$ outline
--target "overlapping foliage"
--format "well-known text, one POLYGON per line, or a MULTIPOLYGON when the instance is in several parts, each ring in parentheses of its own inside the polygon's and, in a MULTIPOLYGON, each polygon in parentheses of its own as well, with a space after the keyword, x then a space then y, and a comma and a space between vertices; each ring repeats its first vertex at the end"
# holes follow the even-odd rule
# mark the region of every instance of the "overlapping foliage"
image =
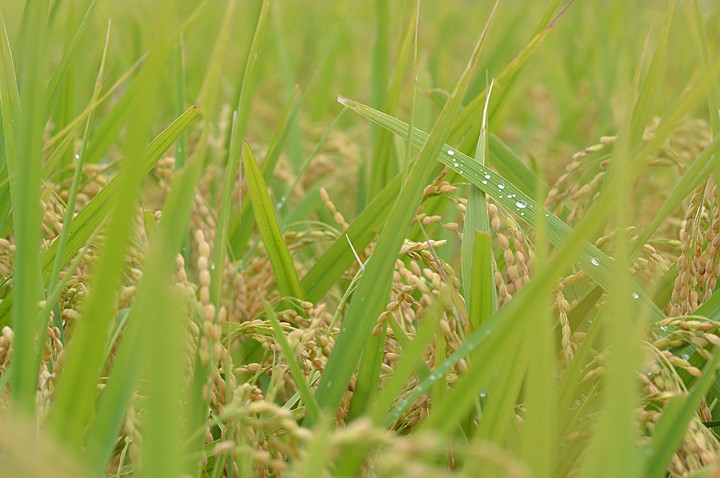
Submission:
POLYGON ((11 476, 538 476, 713 476, 717 473, 720 321, 720 209, 718 205, 720 72, 718 5, 697 0, 654 2, 497 1, 394 2, 190 1, 123 2, 0 0, 0 277, 0 474, 11 476))

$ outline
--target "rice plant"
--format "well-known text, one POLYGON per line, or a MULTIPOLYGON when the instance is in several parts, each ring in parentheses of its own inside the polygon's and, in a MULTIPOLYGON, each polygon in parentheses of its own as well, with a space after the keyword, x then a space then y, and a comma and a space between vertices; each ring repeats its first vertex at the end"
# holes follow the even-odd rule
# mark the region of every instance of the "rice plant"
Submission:
POLYGON ((720 6, 697 0, 656 2, 525 0, 419 2, 176 0, 106 2, 95 0, 0 0, 0 476, 17 477, 437 477, 711 477, 720 474, 720 378, 720 294, 720 210, 717 185, 720 172, 720 6))

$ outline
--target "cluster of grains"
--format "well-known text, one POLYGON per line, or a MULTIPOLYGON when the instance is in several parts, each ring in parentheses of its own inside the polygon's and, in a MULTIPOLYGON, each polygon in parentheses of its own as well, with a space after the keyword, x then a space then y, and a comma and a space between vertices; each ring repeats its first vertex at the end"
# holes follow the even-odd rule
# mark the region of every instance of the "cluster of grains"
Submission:
POLYGON ((233 321, 241 323, 252 320, 264 310, 263 300, 271 293, 274 277, 270 262, 266 257, 252 257, 244 267, 225 277, 225 281, 232 290, 232 298, 228 305, 229 309, 229 315, 233 321))
POLYGON ((156 162, 151 173, 152 175, 156 177, 160 186, 163 190, 169 189, 173 179, 176 166, 176 159, 171 156, 165 156, 156 162))
POLYGON ((233 391, 233 399, 225 408, 219 417, 226 425, 220 430, 214 430, 208 445, 208 458, 216 458, 226 454, 230 459, 225 463, 226 470, 236 476, 256 476, 260 477, 281 476, 286 469, 289 461, 301 461, 304 457, 304 448, 311 435, 309 431, 300 427, 291 412, 266 398, 258 387, 246 383, 239 386, 233 391))
POLYGON ((656 284, 657 280, 667 273, 670 267, 669 260, 661 255, 653 245, 645 243, 640 251, 641 255, 635 258, 630 268, 630 272, 632 273, 648 288, 652 285, 656 284))
POLYGON ((63 323, 63 332, 66 342, 70 340, 74 332, 76 323, 80 318, 80 313, 81 307, 85 299, 88 294, 88 290, 85 282, 79 278, 73 277, 67 283, 66 290, 61 296, 60 301, 61 315, 63 323))
POLYGON ((184 316, 192 319, 187 321, 187 328, 185 332, 185 356, 187 361, 186 366, 188 377, 192 376, 194 369, 194 360, 200 340, 201 331, 197 321, 193 319, 201 315, 198 311, 200 308, 197 300, 196 287, 188 278, 184 257, 180 254, 177 254, 175 263, 176 269, 176 274, 174 288, 183 306, 184 316))
MULTIPOLYGON (((672 398, 687 395, 686 387, 677 372, 681 370, 693 376, 701 376, 701 371, 689 363, 689 357, 673 354, 671 350, 693 344, 704 358, 709 358, 711 352, 707 347, 720 346, 720 324, 707 320, 688 320, 677 318, 668 318, 657 324, 665 337, 657 338, 651 343, 650 349, 653 359, 646 374, 638 374, 643 387, 643 408, 638 412, 645 439, 648 443, 655 430, 656 425, 672 398)), ((716 458, 720 447, 717 437, 701 422, 712 420, 712 414, 704 402, 684 432, 683 439, 669 466, 670 476, 684 476, 716 462, 716 458)))
POLYGON ((489 202, 488 209, 490 224, 502 252, 503 264, 495 264, 495 282, 498 289, 498 304, 502 305, 511 299, 523 286, 529 282, 531 273, 530 266, 531 253, 524 232, 512 218, 503 214, 495 203, 489 202))
POLYGON ((477 475, 480 469, 492 476, 511 478, 526 478, 532 475, 516 456, 491 442, 476 440, 470 443, 455 440, 449 441, 435 434, 426 432, 411 434, 400 437, 394 437, 389 445, 384 447, 371 464, 379 477, 406 477, 421 476, 425 477, 458 476, 468 477, 477 475))
POLYGON ((11 275, 13 271, 13 259, 15 252, 15 244, 11 242, 5 238, 0 238, 0 276, 3 280, 11 275))
MULTIPOLYGON (((711 128, 707 120, 697 118, 685 117, 678 124, 672 134, 659 145, 653 161, 659 164, 677 166, 682 170, 703 151, 710 142, 712 138, 711 128)), ((654 117, 646 131, 643 140, 648 141, 652 140, 661 122, 661 117, 654 117)))
MULTIPOLYGON (((295 168, 282 164, 275 170, 277 176, 281 178, 286 175, 285 181, 289 184, 295 183, 297 178, 301 176, 297 182, 295 193, 299 195, 304 195, 319 183, 331 184, 334 189, 348 193, 343 206, 351 204, 357 188, 358 167, 362 162, 362 152, 358 145, 362 143, 361 131, 344 131, 336 129, 332 131, 332 135, 327 136, 326 125, 315 125, 311 124, 302 126, 306 141, 305 145, 308 151, 313 151, 312 162, 303 166, 303 170, 298 172, 295 168)), ((281 157, 281 161, 287 158, 281 157)))
POLYGON ((573 333, 568 316, 569 313, 576 304, 574 299, 572 303, 567 300, 564 292, 566 288, 570 287, 576 283, 587 278, 587 274, 582 270, 577 273, 569 275, 559 282, 553 290, 551 295, 553 311, 558 322, 561 335, 561 350, 565 366, 569 365, 573 358, 578 348, 577 341, 573 340, 573 333))
MULTIPOLYGON (((689 345, 695 347, 696 352, 705 360, 710 360, 711 352, 707 347, 720 346, 720 325, 716 322, 697 316, 691 318, 679 317, 670 317, 657 323, 659 337, 653 337, 651 344, 654 348, 666 354, 675 349, 679 349, 689 345)), ((687 364, 689 357, 682 355, 672 359, 668 358, 670 364, 676 367, 682 368, 693 376, 698 376, 701 371, 687 364)))
POLYGON ((427 267, 424 274, 417 262, 411 260, 408 268, 403 261, 398 259, 395 264, 394 279, 390 300, 385 311, 381 313, 373 330, 373 335, 378 336, 384 331, 390 337, 394 337, 395 333, 393 326, 398 327, 406 333, 415 334, 415 320, 422 309, 427 308, 434 299, 435 285, 440 286, 440 276, 427 267), (412 295, 416 290, 419 295, 418 300, 412 295))
MULTIPOLYGON (((435 197, 441 197, 457 205, 461 215, 464 215, 466 208, 466 198, 461 198, 456 195, 458 188, 443 178, 449 173, 450 169, 446 167, 435 179, 435 180, 424 189, 423 194, 422 201, 435 197)), ((454 221, 447 221, 443 216, 435 214, 429 215, 424 212, 424 206, 421 204, 416 213, 416 222, 424 226, 436 223, 442 224, 445 229, 452 232, 457 233, 457 238, 461 237, 462 232, 458 223, 454 221)))
MULTIPOLYGON (((446 167, 434 180, 434 181, 423 190, 422 202, 434 197, 442 197, 461 206, 460 209, 464 214, 466 199, 457 197, 456 195, 458 188, 443 178, 448 174, 450 169, 446 167)), ((443 223, 445 219, 439 215, 426 215, 421 204, 416 214, 416 221, 424 225, 428 225, 434 223, 443 223)), ((451 222, 442 224, 445 228, 451 231, 456 231, 460 228, 455 222, 451 222)))
MULTIPOLYGON (((347 455, 348 451, 360 449, 367 451, 368 458, 359 474, 363 476, 373 476, 381 478, 406 477, 476 476, 479 469, 496 476, 511 478, 525 478, 530 476, 529 470, 514 456, 493 443, 475 440, 471 444, 465 441, 445 438, 432 432, 414 433, 401 436, 376 425, 366 418, 359 418, 344 427, 336 429, 325 438, 325 442, 330 463, 347 455)), ((294 462, 288 470, 291 476, 299 475, 308 465, 306 456, 301 456, 300 460, 294 462)))
MULTIPOLYGON (((416 334, 416 327, 425 320, 432 320, 425 317, 431 306, 439 302, 441 309, 435 309, 440 316, 436 338, 429 346, 423 358, 429 369, 434 368, 463 344, 468 324, 459 290, 459 284, 451 267, 438 259, 431 251, 427 243, 412 243, 407 240, 403 248, 411 260, 406 263, 400 259, 396 260, 391 297, 386 309, 379 317, 372 334, 378 335, 385 333, 384 359, 381 368, 382 377, 389 376, 402 351, 401 342, 403 338, 412 339, 416 334)), ((427 417, 431 404, 428 396, 423 396, 408 408, 398 422, 400 428, 410 427, 427 417)), ((467 364, 463 358, 446 376, 447 382, 452 383, 456 381, 459 374, 467 370, 467 364)), ((396 403, 406 399, 420 384, 414 376, 397 398, 396 403)))
MULTIPOLYGON (((85 180, 81 182, 76 199, 75 213, 79 212, 93 198, 110 182, 111 171, 114 166, 105 164, 85 164, 82 171, 85 180)), ((58 198, 62 201, 63 205, 68 203, 69 195, 72 176, 76 166, 74 162, 70 167, 68 173, 68 177, 62 181, 54 185, 54 191, 58 198)))
POLYGON ((328 211, 333 217, 334 221, 340 226, 343 232, 349 228, 349 225, 342 214, 338 211, 335 205, 331 200, 325 188, 320 188, 320 195, 328 211))
POLYGON ((133 397, 133 402, 128 409, 123 425, 123 434, 125 437, 125 442, 127 457, 135 469, 142 469, 142 448, 143 438, 141 429, 142 427, 141 419, 138 415, 138 395, 133 397))
POLYGON ((2 328, 2 332, 0 336, 0 376, 4 374, 8 369, 12 355, 13 332, 11 328, 7 326, 2 328))
POLYGON ((712 179, 696 188, 692 197, 680 230, 681 252, 677 262, 678 274, 667 310, 669 315, 674 316, 690 314, 702 303, 708 300, 714 291, 720 271, 720 212, 717 201, 717 187, 712 179))
POLYGON ((64 218, 65 210, 64 205, 54 193, 51 187, 45 187, 42 193, 41 206, 43 217, 41 226, 44 240, 49 240, 53 239, 59 235, 62 229, 62 222, 64 218))
MULTIPOLYGON (((219 311, 211 301, 210 293, 211 279, 211 249, 209 244, 206 240, 202 230, 197 230, 195 236, 198 250, 197 265, 199 284, 199 301, 202 311, 201 333, 198 352, 201 365, 209 371, 208 383, 203 388, 203 397, 219 408, 224 402, 226 384, 219 370, 214 366, 228 355, 222 344, 222 326, 227 317, 227 312, 224 306, 220 306, 219 311)), ((226 375, 232 378, 232 373, 226 375)))
MULTIPOLYGON (((190 230, 193 231, 201 230, 205 239, 209 244, 213 244, 215 236, 215 231, 217 227, 217 222, 213 213, 212 212, 210 207, 204 198, 203 195, 198 192, 193 196, 193 202, 190 223, 190 230)), ((198 252, 196 247, 192 251, 194 257, 197 257, 198 252)), ((197 246, 197 241, 194 245, 197 246)))
MULTIPOLYGON (((671 265, 671 259, 660 254, 653 244, 646 243, 641 247, 629 268, 629 272, 641 283, 649 290, 656 285, 658 280, 668 271, 671 265)), ((595 241, 595 246, 606 251, 612 257, 612 251, 608 251, 606 248, 611 247, 616 239, 616 231, 611 231, 595 241)), ((637 240, 637 227, 627 227, 626 232, 629 242, 633 245, 637 240)))
MULTIPOLYGON (((677 175, 653 174, 651 169, 674 167, 682 173, 688 163, 704 150, 710 139, 710 129, 706 121, 687 118, 680 122, 674 131, 651 149, 652 156, 644 158, 644 165, 650 171, 641 178, 642 184, 637 189, 644 192, 636 198, 638 207, 634 218, 639 226, 644 226, 653 218, 658 202, 671 190, 677 175)), ((600 138, 599 142, 575 153, 563 172, 551 187, 544 206, 552 212, 572 224, 591 206, 605 177, 612 149, 616 141, 616 136, 606 136, 600 138)), ((660 118, 654 118, 646 129, 643 138, 644 143, 655 142, 660 118)), ((673 230, 667 223, 657 232, 667 235, 673 230)))
POLYGON ((546 199, 545 207, 556 215, 567 213, 566 222, 571 223, 585 211, 598 191, 606 172, 607 162, 607 155, 602 154, 608 145, 612 145, 615 141, 616 137, 602 137, 599 143, 589 146, 573 155, 570 163, 565 167, 565 171, 556 181, 550 190, 546 199))
MULTIPOLYGON (((290 251, 292 252, 302 248, 310 244, 314 244, 323 241, 328 241, 337 239, 338 236, 336 232, 328 230, 312 229, 306 229, 308 230, 291 231, 287 231, 282 235, 290 251)), ((305 272, 303 264, 300 263, 295 265, 299 273, 305 272)))
MULTIPOLYGON (((338 329, 332 325, 333 318, 326 310, 325 304, 314 305, 308 301, 298 302, 297 306, 283 310, 278 313, 278 318, 289 343, 295 354, 296 359, 308 381, 324 369, 333 346, 338 329)), ((297 387, 289 371, 286 361, 277 359, 283 354, 275 338, 271 323, 267 317, 260 316, 254 319, 237 324, 230 324, 230 340, 255 340, 266 352, 260 361, 246 363, 236 368, 234 372, 250 383, 260 379, 264 376, 273 378, 273 395, 283 400, 289 400, 297 391, 297 387)))

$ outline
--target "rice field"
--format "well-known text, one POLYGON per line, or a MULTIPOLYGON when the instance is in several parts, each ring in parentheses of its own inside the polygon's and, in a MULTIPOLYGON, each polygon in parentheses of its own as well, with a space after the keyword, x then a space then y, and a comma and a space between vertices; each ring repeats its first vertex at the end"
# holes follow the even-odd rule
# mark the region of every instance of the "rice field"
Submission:
POLYGON ((720 211, 717 179, 720 174, 720 4, 699 0, 636 2, 617 0, 384 1, 214 0, 194 1, 0 0, 0 477, 578 477, 720 477, 720 293, 720 211))

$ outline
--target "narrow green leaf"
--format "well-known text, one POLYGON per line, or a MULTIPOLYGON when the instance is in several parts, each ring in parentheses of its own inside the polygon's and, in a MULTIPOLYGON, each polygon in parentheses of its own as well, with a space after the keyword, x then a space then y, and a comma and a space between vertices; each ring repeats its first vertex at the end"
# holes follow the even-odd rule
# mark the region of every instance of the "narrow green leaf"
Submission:
MULTIPOLYGON (((697 50, 700 56, 702 66, 706 74, 711 68, 711 57, 709 49, 710 42, 705 27, 705 23, 697 0, 692 0, 685 2, 691 27, 695 41, 697 50)), ((707 99, 710 122, 713 136, 720 135, 720 84, 717 80, 707 87, 707 99)))
MULTIPOLYGON (((380 381, 381 365, 383 364, 386 339, 386 329, 383 328, 378 335, 371 335, 368 340, 362 353, 360 364, 358 368, 356 382, 353 392, 353 398, 348 411, 348 420, 353 420, 363 415, 367 406, 368 406, 380 385, 380 381)), ((340 474, 348 474, 349 470, 340 468, 340 474)), ((356 472, 354 465, 350 465, 354 475, 356 472)))
MULTIPOLYGON (((524 338, 529 359, 527 369, 527 378, 525 382, 525 404, 527 409, 522 447, 522 455, 537 477, 551 478, 556 475, 556 464, 558 448, 557 415, 557 376, 559 372, 556 356, 558 350, 554 334, 555 319, 552 315, 552 303, 549 295, 537 300, 533 320, 529 325, 524 338)), ((535 240, 535 271, 542 270, 546 265, 547 235, 543 221, 538 221, 535 240)), ((539 202, 544 202, 542 197, 538 197, 539 202)))
MULTIPOLYGON (((187 231, 195 186, 200 172, 199 159, 195 159, 195 163, 176 178, 165 206, 158 230, 154 234, 150 260, 144 276, 142 304, 136 304, 137 315, 133 318, 137 324, 136 334, 145 335, 139 342, 144 346, 137 355, 146 357, 145 361, 138 362, 136 357, 131 367, 141 370, 144 364, 147 368, 147 402, 143 449, 143 462, 142 475, 150 477, 162 476, 179 477, 182 472, 182 454, 181 445, 184 441, 183 421, 177 418, 181 416, 186 368, 177 365, 186 363, 185 338, 188 319, 178 320, 182 313, 180 303, 173 294, 171 277, 175 270, 175 259, 187 231)), ((108 402, 105 406, 106 416, 116 414, 106 423, 99 423, 99 433, 112 431, 113 426, 119 425, 118 416, 121 409, 109 408, 117 397, 109 397, 108 402)), ((121 368, 116 376, 118 382, 134 380, 133 371, 121 368), (129 372, 126 376, 122 377, 123 372, 129 372)), ((127 404, 130 400, 129 387, 119 391, 117 398, 123 400, 127 404)), ((109 442, 104 442, 107 448, 99 450, 98 459, 110 451, 109 442)))
MULTIPOLYGON (((490 363, 484 363, 474 359, 467 373, 472 374, 494 375, 496 379, 487 383, 479 395, 483 400, 482 416, 478 424, 475 437, 476 441, 488 440, 500 445, 507 443, 510 424, 515 418, 515 407, 518 402, 518 397, 522 388, 529 362, 529 348, 525 346, 517 347, 515 343, 510 343, 503 349, 498 349, 495 359, 490 363)), ((444 397, 448 400, 452 397, 444 397)), ((443 407, 442 403, 439 408, 443 407)))
MULTIPOLYGON (((14 132, 16 136, 15 151, 11 152, 6 148, 10 180, 17 185, 10 188, 16 249, 14 260, 16 301, 13 308, 13 327, 14 331, 12 371, 12 396, 21 409, 30 414, 35 413, 35 401, 38 363, 35 358, 35 343, 39 335, 38 302, 43 296, 39 257, 42 215, 39 201, 41 186, 42 135, 45 121, 44 112, 45 100, 47 19, 49 0, 38 0, 26 4, 17 49, 19 61, 18 69, 19 113, 13 116, 4 116, 4 125, 16 121, 17 127, 14 132)), ((9 84, 2 89, 12 93, 13 71, 3 70, 1 82, 9 84)), ((13 59, 9 58, 2 62, 10 65, 13 59)))
MULTIPOLYGON (((492 252, 485 243, 478 249, 475 243, 475 236, 478 231, 486 233, 490 232, 490 224, 485 193, 471 184, 463 227, 463 238, 461 248, 461 252, 463 287, 465 302, 470 313, 470 323, 475 328, 482 322, 497 308, 494 285, 492 260, 492 252), (490 264, 490 269, 485 263, 482 271, 475 272, 480 266, 481 261, 490 264), (486 259, 477 255, 483 253, 490 254, 486 259), (476 273, 484 277, 475 278, 476 273), (488 270, 490 272, 489 283, 487 275, 488 270), (489 291, 489 296, 485 295, 489 291)), ((484 165, 488 150, 487 139, 487 109, 492 88, 492 83, 489 88, 482 126, 477 145, 475 159, 480 165, 484 165)))
POLYGON ((222 274, 227 245, 232 192, 237 179, 237 175, 241 153, 241 144, 246 134, 257 76, 258 64, 264 42, 270 6, 269 0, 263 0, 252 42, 248 51, 244 75, 238 93, 239 98, 237 108, 233 116, 223 190, 211 260, 216 266, 211 272, 211 281, 210 292, 211 302, 219 309, 222 274))
MULTIPOLYGON (((186 93, 186 61, 184 37, 181 33, 179 42, 176 48, 175 69, 175 81, 177 86, 175 97, 175 114, 180 115, 185 111, 187 104, 185 97, 186 93)), ((188 141, 186 133, 182 133, 179 137, 176 143, 175 158, 175 165, 176 169, 182 168, 185 164, 187 160, 188 150, 188 141)))
POLYGON ((475 231, 473 267, 471 275, 472 279, 471 300, 469 306, 469 316, 473 329, 482 325, 497 309, 497 301, 495 284, 494 279, 494 269, 492 261, 493 256, 491 236, 488 232, 475 231))
POLYGON ((70 74, 71 68, 78 56, 78 46, 83 38, 93 14, 95 10, 96 0, 92 0, 86 9, 85 14, 69 44, 64 50, 63 56, 60 61, 47 86, 47 96, 46 115, 49 117, 56 105, 61 95, 62 89, 70 74))
MULTIPOLYGON (((372 51, 371 98, 371 103, 379 108, 385 109, 386 103, 387 91, 390 75, 390 3, 383 0, 375 0, 375 17, 376 21, 375 40, 372 51)), ((395 158, 392 144, 384 141, 382 136, 386 134, 381 128, 374 127, 371 132, 373 152, 369 160, 368 193, 368 198, 371 199, 381 190, 392 175, 395 158)))
POLYGON ((222 22, 217 31, 217 35, 213 44, 213 48, 198 96, 198 103, 207 113, 208 120, 216 118, 218 111, 218 101, 220 90, 220 85, 222 70, 222 63, 231 40, 232 36, 232 28, 234 23, 237 0, 229 0, 225 5, 225 9, 222 16, 222 22))
POLYGON ((280 230, 270 198, 267 192, 267 187, 258 166, 254 155, 248 144, 244 141, 243 148, 243 166, 247 179, 250 196, 260 232, 272 266, 280 293, 285 297, 305 298, 304 296, 292 258, 280 230))
MULTIPOLYGON (((286 107, 281 121, 271 142, 261 167, 264 180, 268 183, 272 177, 275 167, 280 157, 280 154, 294 123, 300 108, 300 101, 302 97, 299 87, 296 86, 286 107)), ((245 200, 241 207, 241 211, 232 215, 230 220, 229 239, 231 249, 236 257, 242 255, 253 230, 255 220, 251 203, 245 200)))

